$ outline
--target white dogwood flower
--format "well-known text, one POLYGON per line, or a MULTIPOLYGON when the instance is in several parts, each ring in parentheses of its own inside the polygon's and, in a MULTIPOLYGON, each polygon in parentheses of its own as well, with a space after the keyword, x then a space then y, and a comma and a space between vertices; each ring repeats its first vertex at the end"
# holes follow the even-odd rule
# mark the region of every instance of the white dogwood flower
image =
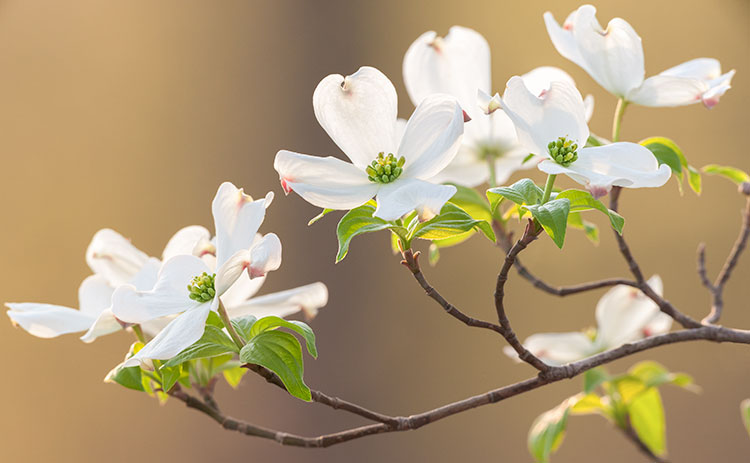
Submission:
MULTIPOLYGON (((6 306, 10 309, 7 313, 12 322, 36 337, 50 338, 69 333, 86 332, 81 339, 86 342, 90 342, 100 336, 121 330, 123 326, 113 315, 111 309, 111 297, 115 289, 122 284, 130 284, 142 290, 152 289, 160 264, 159 259, 151 258, 139 250, 117 232, 109 229, 102 229, 95 234, 86 251, 86 262, 94 273, 83 281, 79 288, 79 309, 50 304, 28 303, 7 303, 6 306)), ((159 322, 144 325, 145 332, 156 333, 160 327, 159 322)))
MULTIPOLYGON (((574 332, 564 333, 549 333, 535 334, 527 338, 523 344, 530 352, 550 365, 560 365, 576 361, 619 346, 626 343, 635 341, 651 336, 669 332, 672 322, 672 318, 661 312, 657 305, 639 290, 629 286, 621 285, 613 288, 600 299, 596 308, 597 327, 595 333, 574 332)), ((664 292, 661 278, 655 275, 647 281, 653 290, 660 295, 664 292)), ((511 357, 517 359, 517 353, 507 345, 504 352, 511 357)))
POLYGON ((132 285, 123 285, 116 289, 112 297, 114 314, 118 319, 130 323, 142 323, 168 316, 179 314, 134 356, 125 363, 128 367, 152 359, 169 359, 201 338, 205 328, 205 323, 210 311, 219 309, 220 299, 244 273, 251 279, 264 276, 267 272, 279 268, 281 260, 281 244, 277 236, 271 232, 256 241, 256 233, 263 221, 266 209, 271 203, 273 196, 270 192, 264 199, 254 200, 230 183, 226 182, 220 186, 212 204, 216 232, 214 254, 209 254, 206 259, 190 254, 182 254, 189 238, 197 238, 199 244, 206 246, 200 229, 192 227, 177 234, 167 247, 169 259, 162 266, 153 289, 149 291, 140 291, 132 285))
POLYGON ((445 168, 455 156, 459 148, 464 128, 464 117, 462 109, 454 97, 440 94, 433 95, 421 102, 412 115, 400 138, 397 119, 397 93, 391 81, 377 69, 364 66, 351 76, 329 75, 320 82, 313 95, 313 105, 318 122, 349 159, 351 163, 332 157, 316 157, 283 150, 277 153, 274 164, 285 192, 294 191, 315 206, 340 210, 353 209, 377 195, 377 207, 374 215, 385 220, 394 220, 415 209, 425 218, 435 214, 456 191, 455 187, 426 182, 445 168))
MULTIPOLYGON (((523 160, 529 153, 518 141, 513 124, 497 105, 497 100, 489 97, 492 87, 491 79, 490 48, 484 37, 474 30, 454 25, 445 37, 440 37, 433 31, 425 32, 411 44, 403 59, 403 75, 407 91, 415 107, 433 93, 445 93, 456 97, 463 108, 472 119, 466 126, 461 148, 455 159, 431 180, 438 183, 449 182, 474 187, 490 180, 501 185, 517 170, 533 166, 533 164, 523 165, 523 160)), ((540 67, 522 76, 530 89, 539 95, 548 89, 551 82, 561 80, 575 85, 571 77, 562 70, 552 67, 540 67)), ((588 110, 593 112, 593 97, 587 96, 586 101, 588 110)))
POLYGON ((621 142, 594 147, 584 147, 589 137, 589 130, 585 116, 585 108, 580 94, 574 86, 564 82, 553 82, 549 90, 539 96, 529 90, 522 79, 516 76, 509 80, 502 98, 503 109, 514 123, 520 141, 529 152, 547 157, 537 167, 547 174, 565 174, 577 182, 585 186, 596 196, 602 196, 614 186, 632 188, 657 187, 667 183, 672 171, 667 165, 660 165, 649 149, 637 144, 621 142))
POLYGON ((564 57, 580 66, 599 84, 617 97, 629 102, 647 106, 679 106, 702 102, 708 109, 717 104, 721 96, 729 89, 735 70, 722 74, 719 62, 711 58, 698 58, 671 68, 645 80, 644 56, 641 39, 629 23, 620 18, 613 18, 604 30, 596 18, 596 8, 590 5, 583 5, 569 15, 561 27, 549 12, 543 14, 548 33, 557 51, 564 57))

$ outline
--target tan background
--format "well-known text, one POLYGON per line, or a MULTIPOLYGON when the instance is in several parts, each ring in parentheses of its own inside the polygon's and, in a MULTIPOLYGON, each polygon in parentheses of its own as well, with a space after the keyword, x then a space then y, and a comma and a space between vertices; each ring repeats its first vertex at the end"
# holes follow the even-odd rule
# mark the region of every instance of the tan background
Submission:
MULTIPOLYGON (((352 73, 361 65, 375 65, 392 78, 399 91, 403 117, 413 110, 402 87, 401 60, 410 42, 430 28, 444 34, 453 23, 476 28, 492 43, 494 87, 501 91, 507 78, 540 65, 560 65, 574 76, 582 91, 597 96, 593 131, 607 136, 615 102, 580 69, 558 56, 546 35, 541 14, 550 7, 560 21, 579 4, 573 1, 543 2, 454 1, 432 2, 247 2, 147 1, 5 1, 0 4, 0 154, 2 161, 2 300, 76 304, 77 285, 89 272, 82 257, 91 235, 101 227, 112 227, 155 256, 173 231, 189 223, 211 224, 209 203, 220 181, 231 180, 258 197, 273 189, 278 195, 262 230, 278 232, 284 244, 285 264, 268 281, 265 292, 321 279, 331 288, 330 304, 313 323, 319 339, 320 360, 306 362, 309 385, 390 414, 416 413, 533 375, 531 370, 504 357, 498 336, 462 327, 428 300, 390 252, 385 233, 358 238, 345 262, 334 267, 336 217, 305 227, 317 210, 295 196, 283 197, 271 162, 278 148, 341 155, 315 121, 310 99, 316 83, 328 73, 352 73)), ((580 378, 456 416, 414 432, 375 436, 325 450, 301 450, 225 432, 205 417, 172 402, 162 408, 146 396, 100 382, 131 340, 124 332, 84 346, 74 335, 47 341, 37 339, 0 322, 1 381, 0 460, 9 461, 240 461, 378 462, 383 461, 531 461, 525 447, 527 429, 535 416, 581 389, 580 378)), ((750 7, 746 0, 721 0, 698 6, 674 0, 639 2, 599 1, 600 20, 624 16, 644 39, 648 76, 693 57, 712 56, 739 70, 731 90, 715 110, 629 108, 622 132, 627 141, 660 134, 675 138, 695 166, 715 162, 750 168, 747 151, 747 107, 750 102, 750 7)), ((686 312, 700 319, 709 301, 694 272, 694 250, 701 239, 708 243, 710 271, 714 274, 735 237, 742 201, 728 182, 705 177, 705 194, 679 196, 673 183, 657 191, 627 191, 622 201, 627 233, 646 273, 663 275, 667 296, 686 312)), ((695 343, 665 347, 612 365, 622 371, 639 359, 654 358, 674 370, 690 372, 704 389, 700 396, 678 389, 664 389, 670 454, 675 462, 740 461, 750 453, 750 443, 739 421, 738 402, 750 395, 750 349, 741 346, 695 343)), ((295 401, 252 376, 235 392, 222 384, 217 396, 228 413, 261 424, 308 435, 337 431, 363 422, 340 412, 295 401)), ((479 238, 444 254, 439 266, 426 272, 447 298, 470 314, 492 319, 492 290, 501 255, 479 238)), ((526 263, 551 282, 561 284, 627 273, 608 232, 597 249, 578 233, 570 233, 564 254, 543 239, 525 254, 526 263)), ((508 311, 521 337, 537 331, 580 329, 593 324, 593 307, 601 292, 562 300, 537 293, 514 275, 508 286, 508 311)), ((575 417, 555 462, 646 460, 599 417, 575 417)), ((750 262, 744 260, 727 290, 726 325, 750 328, 750 262)))

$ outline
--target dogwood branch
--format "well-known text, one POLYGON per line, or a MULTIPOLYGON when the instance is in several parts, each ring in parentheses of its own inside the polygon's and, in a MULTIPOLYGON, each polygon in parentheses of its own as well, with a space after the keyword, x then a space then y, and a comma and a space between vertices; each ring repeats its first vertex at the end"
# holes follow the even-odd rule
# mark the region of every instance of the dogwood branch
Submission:
MULTIPOLYGON (((685 328, 693 328, 700 327, 701 323, 681 312, 668 301, 654 291, 646 281, 640 268, 623 236, 613 229, 614 236, 618 244, 619 249, 636 281, 638 287, 644 294, 655 302, 662 312, 667 314, 685 328)), ((614 186, 610 194, 610 208, 614 211, 618 210, 620 192, 622 188, 614 186)))
MULTIPOLYGON (((178 384, 168 393, 173 397, 184 402, 186 406, 206 414, 226 429, 236 431, 246 435, 270 439, 285 445, 312 448, 321 448, 376 434, 414 430, 447 417, 482 406, 499 402, 509 398, 561 380, 573 378, 593 368, 636 353, 664 345, 697 340, 750 344, 750 331, 732 329, 714 325, 707 325, 651 337, 621 346, 585 359, 559 367, 549 367, 534 377, 439 407, 429 411, 413 415, 392 417, 373 412, 369 412, 381 418, 388 418, 383 422, 357 427, 339 432, 311 437, 306 437, 266 428, 242 421, 225 415, 198 399, 184 392, 178 384)), ((345 402, 357 410, 367 410, 354 404, 345 402)), ((362 413, 355 413, 372 420, 362 413)))
POLYGON ((698 249, 698 271, 704 286, 708 289, 712 296, 712 306, 711 311, 708 316, 703 319, 703 323, 716 323, 720 319, 723 308, 723 290, 730 277, 732 272, 738 261, 741 254, 745 248, 750 237, 750 190, 747 194, 746 205, 742 217, 742 223, 739 235, 732 248, 723 266, 714 283, 710 282, 707 276, 705 264, 705 244, 701 244, 698 249))
POLYGON ((419 252, 415 253, 410 249, 403 251, 402 255, 403 259, 402 264, 410 270, 416 280, 425 291, 428 296, 434 300, 450 315, 462 322, 468 326, 473 327, 489 329, 502 335, 504 330, 501 326, 493 323, 473 318, 465 314, 446 300, 442 296, 434 287, 429 284, 421 270, 418 259, 419 257, 419 252))
POLYGON ((530 243, 536 240, 542 229, 537 227, 530 218, 522 236, 511 248, 506 255, 503 265, 497 278, 496 287, 494 297, 495 304, 499 322, 503 331, 501 333, 513 349, 517 352, 519 359, 530 364, 538 370, 542 372, 546 371, 551 367, 548 365, 525 348, 516 335, 511 326, 504 307, 504 290, 510 270, 514 264, 518 254, 524 250, 530 243))
MULTIPOLYGON (((567 286, 553 286, 545 282, 531 273, 526 266, 521 261, 517 256, 514 266, 518 274, 531 283, 534 287, 547 293, 561 297, 612 286, 623 285, 638 287, 638 284, 634 281, 622 278, 610 278, 573 285, 567 286)), ((501 222, 493 220, 493 229, 497 238, 497 245, 508 252, 513 245, 512 234, 505 228, 501 222)))

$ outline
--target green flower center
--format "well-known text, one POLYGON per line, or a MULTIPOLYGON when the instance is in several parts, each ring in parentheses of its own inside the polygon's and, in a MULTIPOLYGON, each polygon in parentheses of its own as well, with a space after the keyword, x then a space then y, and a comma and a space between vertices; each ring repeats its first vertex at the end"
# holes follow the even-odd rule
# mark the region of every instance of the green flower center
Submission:
POLYGON ((190 298, 198 302, 207 302, 214 298, 216 294, 215 289, 215 274, 208 275, 205 271, 201 275, 195 276, 187 286, 190 298))
POLYGON ((366 171, 368 175, 368 179, 372 182, 386 184, 392 182, 398 178, 403 171, 403 167, 405 163, 405 159, 402 155, 400 158, 396 159, 395 155, 391 153, 384 155, 384 152, 380 152, 375 160, 372 161, 371 165, 367 166, 366 171))
POLYGON ((502 157, 504 153, 500 148, 496 146, 486 145, 482 145, 478 147, 478 151, 477 153, 480 160, 489 162, 494 161, 502 157))
POLYGON ((577 151, 578 145, 565 137, 559 137, 558 139, 549 143, 548 146, 549 154, 554 161, 564 167, 567 167, 578 159, 577 151))

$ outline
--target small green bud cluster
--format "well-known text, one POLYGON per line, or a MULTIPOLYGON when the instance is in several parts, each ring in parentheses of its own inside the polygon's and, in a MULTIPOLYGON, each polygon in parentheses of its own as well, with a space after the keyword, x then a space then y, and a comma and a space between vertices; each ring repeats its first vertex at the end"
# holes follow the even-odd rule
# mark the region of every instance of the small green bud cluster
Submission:
POLYGON ((188 289, 190 298, 198 302, 207 302, 214 298, 216 294, 215 289, 215 274, 208 275, 205 271, 201 275, 193 277, 190 284, 186 285, 188 289))
POLYGON ((554 161, 563 166, 567 167, 578 159, 577 151, 578 145, 569 140, 565 137, 559 137, 556 141, 552 141, 548 145, 549 154, 554 161))
POLYGON ((405 163, 405 159, 402 155, 398 160, 391 152, 386 157, 383 152, 379 152, 378 156, 366 169, 369 180, 376 183, 388 183, 392 182, 400 176, 403 171, 403 167, 405 163))

